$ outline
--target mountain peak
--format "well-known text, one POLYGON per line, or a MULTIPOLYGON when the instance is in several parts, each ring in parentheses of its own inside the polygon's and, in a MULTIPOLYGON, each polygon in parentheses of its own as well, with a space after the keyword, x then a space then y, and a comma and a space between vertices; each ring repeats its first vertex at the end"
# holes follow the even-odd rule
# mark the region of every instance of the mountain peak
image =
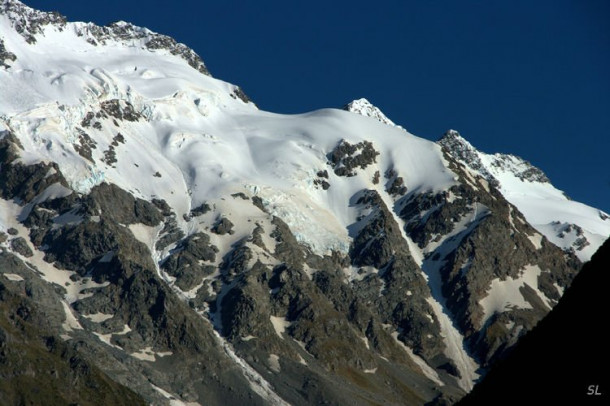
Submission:
POLYGON ((378 108, 371 103, 365 98, 361 98, 352 101, 344 106, 343 110, 354 113, 359 114, 366 117, 370 117, 375 119, 385 124, 396 127, 403 128, 397 125, 391 120, 378 108))
MULTIPOLYGON (((156 33, 146 28, 140 27, 124 21, 115 22, 102 27, 92 23, 68 23, 65 17, 57 12, 46 12, 33 9, 17 0, 1 0, 0 16, 6 16, 11 27, 31 45, 36 44, 40 38, 45 36, 45 31, 49 25, 59 31, 63 31, 68 27, 79 37, 94 46, 105 45, 113 42, 125 45, 139 47, 150 51, 165 50, 183 59, 193 68, 206 75, 210 75, 202 59, 192 49, 168 36, 156 33)), ((3 59, 6 60, 6 55, 15 55, 10 49, 5 49, 4 41, 0 40, 0 56, 6 54, 3 59)), ((0 66, 9 66, 1 61, 0 66)))
POLYGON ((483 176, 488 181, 494 183, 501 182, 502 173, 509 173, 524 182, 549 183, 549 179, 541 170, 522 158, 512 155, 499 153, 492 155, 485 154, 476 149, 473 145, 460 135, 457 130, 449 129, 438 142, 444 151, 455 159, 463 163, 472 170, 483 176))
POLYGON ((66 25, 66 18, 62 15, 56 12, 46 12, 33 9, 17 0, 2 0, 0 11, 0 15, 6 15, 11 25, 28 43, 32 44, 36 42, 35 36, 41 33, 44 26, 52 24, 62 28, 66 25))
POLYGON ((448 144, 455 145, 459 145, 467 149, 471 150, 475 150, 477 149, 471 145, 458 131, 453 129, 448 129, 438 141, 442 145, 448 144))
POLYGON ((464 163, 472 169, 480 173, 487 178, 492 177, 485 169, 480 159, 478 150, 464 138, 460 135, 458 131, 451 129, 449 129, 438 141, 443 150, 452 157, 464 163), (483 170, 486 173, 482 173, 483 170))

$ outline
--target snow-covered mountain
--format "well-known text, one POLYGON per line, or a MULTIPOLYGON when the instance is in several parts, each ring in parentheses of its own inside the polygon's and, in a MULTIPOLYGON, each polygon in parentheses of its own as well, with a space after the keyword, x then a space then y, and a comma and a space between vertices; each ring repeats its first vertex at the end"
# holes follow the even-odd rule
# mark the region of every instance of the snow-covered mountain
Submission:
MULTIPOLYGON (((34 10, 15 0, 2 0, 0 11, 0 258, 0 286, 16 298, 26 288, 25 309, 44 315, 39 335, 55 337, 99 371, 103 379, 154 404, 308 404, 319 402, 354 404, 452 401, 463 395, 483 372, 555 305, 578 270, 610 233, 610 219, 605 213, 570 200, 552 186, 541 171, 515 156, 482 154, 452 130, 436 143, 411 135, 363 98, 341 109, 324 109, 293 116, 260 111, 237 86, 212 78, 195 52, 170 38, 124 22, 102 27, 89 23, 70 23, 59 15, 34 10)), ((61 395, 65 401, 79 401, 74 393, 61 395)))
POLYGON ((609 235, 608 215, 602 211, 571 200, 561 191, 555 188, 543 172, 526 161, 516 156, 505 154, 486 154, 477 150, 454 130, 449 130, 439 142, 453 157, 466 165, 470 170, 496 186, 505 198, 522 212, 528 222, 552 243, 577 255, 581 261, 588 261, 609 235))

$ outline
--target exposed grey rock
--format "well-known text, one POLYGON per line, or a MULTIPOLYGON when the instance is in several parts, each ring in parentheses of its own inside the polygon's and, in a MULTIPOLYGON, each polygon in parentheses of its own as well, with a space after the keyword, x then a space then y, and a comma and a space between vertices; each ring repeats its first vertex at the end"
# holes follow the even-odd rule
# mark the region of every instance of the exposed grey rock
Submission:
POLYGON ((20 162, 14 163, 19 156, 19 152, 23 147, 18 140, 12 133, 5 131, 0 139, 0 164, 2 168, 0 172, 0 197, 7 199, 18 199, 24 203, 28 203, 47 188, 55 183, 58 183, 67 188, 67 183, 61 174, 57 163, 38 163, 31 165, 25 165, 20 162))
POLYGON ((234 225, 231 221, 224 217, 221 217, 212 228, 212 232, 213 232, 219 235, 229 234, 233 234, 235 232, 231 229, 233 229, 234 225))
POLYGON ((323 190, 327 190, 332 186, 327 181, 318 179, 315 179, 314 182, 315 185, 322 187, 323 190))
POLYGON ((151 203, 157 207, 163 216, 168 217, 172 215, 173 213, 171 208, 164 199, 156 199, 156 198, 151 200, 151 203))
POLYGON ((206 203, 204 203, 191 210, 190 214, 192 215, 190 216, 196 217, 205 214, 211 210, 210 206, 206 203))
POLYGON ((216 268, 208 264, 202 264, 201 261, 208 262, 214 262, 218 251, 217 247, 210 244, 210 239, 208 235, 203 233, 197 233, 192 235, 180 242, 163 264, 162 267, 167 273, 177 278, 176 284, 181 290, 187 291, 200 284, 205 276, 212 274, 216 268))
POLYGON ((10 67, 11 62, 14 62, 16 59, 16 55, 8 51, 5 46, 4 41, 4 40, 0 38, 0 67, 4 68, 6 69, 10 67))
POLYGON ((267 211, 264 206, 262 199, 258 196, 254 196, 253 195, 252 200, 253 205, 260 209, 261 211, 266 212, 268 212, 267 211))
POLYGON ((242 192, 237 192, 239 193, 234 193, 230 195, 234 198, 240 197, 242 200, 249 200, 249 197, 247 196, 242 192))
POLYGON ((93 188, 86 199, 86 204, 108 219, 126 225, 138 223, 142 223, 149 226, 155 226, 159 224, 163 218, 161 214, 154 204, 138 198, 134 198, 131 194, 121 189, 117 185, 106 183, 101 183, 93 188))
POLYGON ((263 241, 262 236, 265 232, 265 231, 261 225, 257 223, 255 228, 252 233, 252 237, 251 239, 252 243, 265 250, 267 249, 263 241))
POLYGON ((537 286, 549 299, 558 300, 558 294, 554 284, 567 287, 580 265, 575 257, 566 258, 563 252, 543 238, 540 249, 533 246, 528 237, 537 233, 526 221, 518 209, 508 203, 491 182, 487 191, 480 176, 474 173, 466 174, 467 169, 446 152, 445 158, 450 162, 450 168, 461 178, 461 184, 453 187, 447 192, 422 194, 411 197, 403 203, 400 215, 405 220, 406 228, 416 243, 423 248, 432 242, 440 242, 442 237, 453 231, 457 223, 466 221, 464 230, 440 244, 429 256, 430 267, 437 266, 443 282, 442 292, 457 324, 471 346, 472 351, 484 366, 492 364, 516 341, 515 331, 524 332, 532 328, 549 310, 531 287, 524 287, 520 292, 533 309, 507 309, 505 313, 493 316, 483 325, 483 310, 479 303, 485 296, 493 279, 519 278, 526 265, 538 265, 542 270, 537 286), (475 187, 464 179, 467 175, 475 179, 475 187), (514 328, 508 329, 504 326, 510 321, 514 328))
POLYGON ((452 130, 448 130, 438 142, 438 143, 443 149, 444 153, 450 156, 458 162, 462 162, 472 169, 479 172, 486 180, 497 185, 497 180, 484 167, 478 155, 476 150, 470 143, 460 136, 459 132, 452 130))
POLYGON ((95 118, 95 114, 92 112, 87 112, 81 122, 81 126, 85 128, 90 127, 91 125, 91 121, 95 118))
POLYGON ((372 180, 372 183, 376 185, 377 184, 379 183, 380 176, 380 172, 378 171, 376 171, 372 180))
POLYGON ((355 175, 354 169, 359 168, 364 169, 369 165, 376 162, 376 158, 379 153, 374 148, 372 143, 368 141, 364 141, 353 145, 344 140, 343 140, 328 154, 328 158, 333 169, 336 175, 349 177, 355 175))
POLYGON ((316 186, 320 186, 324 190, 328 190, 331 186, 329 182, 327 181, 329 177, 328 172, 327 170, 319 170, 316 175, 317 177, 318 178, 314 179, 314 183, 316 186))
POLYGON ((74 145, 74 149, 83 157, 87 159, 92 162, 94 162, 92 155, 92 149, 96 149, 96 142, 92 140, 90 136, 87 133, 80 129, 76 129, 79 136, 79 143, 74 145))
MULTIPOLYGON (((209 75, 208 71, 200 57, 191 49, 170 37, 152 32, 144 28, 138 27, 128 23, 122 22, 116 22, 105 26, 97 26, 93 24, 88 24, 77 32, 81 36, 87 36, 87 41, 94 45, 105 44, 109 41, 118 41, 123 43, 132 44, 136 42, 138 47, 144 39, 144 48, 151 50, 163 49, 168 51, 173 55, 183 58, 189 65, 203 74, 209 75)), ((240 93, 236 90, 235 94, 237 97, 240 93)))
POLYGON ((169 216, 166 216, 164 226, 160 233, 160 237, 157 241, 154 248, 158 251, 162 251, 169 246, 177 242, 185 236, 183 231, 179 228, 175 216, 175 215, 172 211, 169 216))
MULTIPOLYGON (((404 179, 400 176, 392 169, 391 169, 386 172, 385 176, 388 180, 386 187, 387 192, 391 195, 396 197, 398 196, 402 196, 406 194, 408 190, 404 183, 404 179)), ((378 174, 377 177, 378 180, 378 174)))
MULTIPOLYGON (((499 182, 483 165, 475 148, 456 131, 450 129, 438 142, 443 149, 444 153, 449 155, 457 161, 462 163, 481 174, 490 184, 497 187, 499 182)), ((543 171, 535 167, 527 161, 515 156, 506 154, 495 154, 491 163, 492 165, 505 171, 511 172, 521 180, 530 182, 549 183, 550 181, 543 171), (520 164, 518 166, 514 165, 515 161, 520 164)))
POLYGON ((115 282, 130 276, 144 268, 154 269, 147 246, 134 239, 129 230, 105 219, 98 222, 87 221, 77 225, 51 230, 44 236, 43 243, 48 247, 45 251, 45 260, 49 262, 56 262, 61 268, 76 271, 82 276, 91 275, 96 281, 101 282, 108 280, 115 282), (102 257, 112 250, 115 254, 110 262, 98 262, 102 257))
POLYGON ((250 98, 248 97, 240 87, 235 87, 234 91, 230 94, 233 98, 242 100, 244 103, 248 103, 251 102, 250 98))
MULTIPOLYGON (((450 403, 464 394, 456 383, 462 372, 447 355, 440 324, 429 300, 433 291, 467 341, 468 352, 488 368, 542 318, 581 266, 575 256, 557 249, 544 238, 539 238, 515 207, 504 200, 491 173, 486 172, 476 150, 456 133, 448 133, 440 144, 457 184, 441 193, 406 189, 408 175, 387 167, 370 169, 373 184, 379 184, 383 169, 384 185, 352 195, 347 210, 360 214, 348 230, 352 243, 348 252, 315 253, 299 241, 286 222, 269 214, 261 197, 240 192, 218 197, 231 204, 249 200, 263 212, 252 218, 253 234, 227 237, 235 228, 232 212, 218 212, 225 204, 214 205, 215 216, 209 214, 212 203, 202 203, 179 220, 168 202, 154 198, 150 203, 115 185, 101 183, 88 193, 43 200, 42 194, 50 185, 68 186, 57 165, 45 163, 26 166, 17 161, 24 148, 10 130, 0 132, 0 196, 23 206, 18 219, 29 231, 15 238, 0 234, 0 313, 8 315, 8 324, 0 319, 0 375, 16 368, 2 369, 5 349, 14 344, 17 330, 34 334, 25 341, 31 351, 36 340, 46 352, 68 354, 70 358, 61 357, 56 370, 71 377, 65 387, 85 379, 100 388, 128 386, 149 405, 169 403, 151 384, 158 386, 184 403, 265 405, 244 376, 242 361, 259 373, 277 394, 293 405, 324 404, 344 405, 450 403), (519 278, 526 265, 537 265, 542 270, 534 287, 524 283, 517 291, 528 305, 485 316, 481 306, 492 281, 519 278), (36 263, 42 271, 64 277, 63 271, 73 271, 62 287, 44 282, 33 265, 18 260, 32 254, 31 246, 44 253, 47 264, 36 263), (443 387, 430 380, 401 344, 407 345, 439 374, 443 387), (131 230, 134 224, 155 227, 152 252, 131 230), (427 254, 421 269, 413 258, 404 232, 427 254), (83 329, 68 327, 66 312, 71 313, 83 329), (100 374, 80 373, 97 367, 100 374), (386 206, 388 192, 393 207, 386 206), (267 235, 276 241, 269 246, 267 235)), ((132 148, 127 122, 143 122, 147 116, 125 100, 110 99, 87 109, 72 137, 74 150, 90 163, 101 156, 106 165, 115 165, 119 156, 132 148), (97 151, 94 139, 115 135, 106 151, 97 151)), ((206 74, 205 66, 191 50, 169 38, 120 21, 105 28, 86 23, 73 28, 93 46, 113 41, 183 57, 191 66, 206 74)), ((353 176, 377 162, 378 153, 369 140, 352 145, 343 139, 327 156, 329 169, 311 168, 314 186, 329 190, 333 176, 353 176)), ((543 173, 517 157, 496 155, 493 163, 527 182, 547 182, 543 173)), ((26 17, 12 16, 26 39, 34 42, 46 24, 62 24, 42 12, 31 19, 26 8, 19 9, 26 17)), ((575 250, 588 244, 583 231, 566 224, 561 232, 576 236, 575 250)), ((11 59, 0 41, 0 64, 11 59)), ((239 87, 230 96, 249 102, 239 87)), ((2 13, 17 3, 13 0, 4 0, 2 13)), ((154 169, 147 174, 152 182, 162 174, 154 169)))
POLYGON ((302 246, 299 244, 287 225, 282 220, 277 217, 273 217, 272 224, 276 227, 270 234, 276 241, 275 256, 282 262, 289 266, 297 269, 301 269, 306 255, 302 246))
POLYGON ((26 240, 22 237, 18 237, 11 240, 11 248, 16 252, 28 258, 33 256, 33 252, 27 244, 26 240))
POLYGON ((364 282, 358 283, 360 293, 363 299, 375 303, 382 321, 393 325, 399 332, 399 338, 420 355, 430 362, 441 357, 444 345, 440 336, 439 324, 432 309, 426 300, 431 295, 427 284, 421 275, 419 268, 410 256, 408 246, 400 234, 400 228, 376 191, 368 190, 360 193, 355 204, 372 210, 371 214, 359 221, 366 223, 354 238, 350 253, 354 266, 370 266, 380 271, 364 282), (366 289, 367 284, 383 286, 382 292, 366 289), (411 291, 412 296, 404 296, 407 290, 411 291), (374 278, 380 278, 379 282, 371 283, 374 278), (431 323, 429 317, 435 322, 431 323))
POLYGON ((112 117, 116 118, 118 120, 123 120, 130 121, 134 122, 140 120, 142 117, 140 113, 136 112, 130 102, 122 100, 114 99, 113 99, 102 102, 100 105, 100 109, 101 117, 105 118, 112 117))

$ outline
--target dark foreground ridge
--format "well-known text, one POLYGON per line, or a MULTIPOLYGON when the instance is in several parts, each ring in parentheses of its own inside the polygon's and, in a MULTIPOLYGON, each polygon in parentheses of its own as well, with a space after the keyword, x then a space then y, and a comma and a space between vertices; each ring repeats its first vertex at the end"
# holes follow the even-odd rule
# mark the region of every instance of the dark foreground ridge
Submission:
POLYGON ((544 320, 519 342, 512 353, 502 361, 464 398, 459 402, 458 406, 502 404, 562 404, 571 405, 594 404, 608 404, 610 397, 610 381, 607 369, 610 356, 604 320, 607 320, 607 303, 608 273, 610 266, 610 238, 604 244, 576 277, 557 305, 544 320))

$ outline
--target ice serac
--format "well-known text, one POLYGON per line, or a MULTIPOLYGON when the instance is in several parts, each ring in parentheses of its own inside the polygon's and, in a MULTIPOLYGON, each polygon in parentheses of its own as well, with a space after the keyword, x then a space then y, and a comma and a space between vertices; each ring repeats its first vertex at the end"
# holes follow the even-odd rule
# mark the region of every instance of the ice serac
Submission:
MULTIPOLYGON (((0 307, 16 309, 12 316, 26 322, 45 320, 31 332, 49 342, 45 351, 75 354, 95 370, 92 378, 126 396, 152 404, 222 405, 227 404, 416 404, 454 402, 557 302, 580 267, 580 259, 596 246, 595 236, 607 233, 607 215, 564 198, 537 169, 515 157, 484 155, 453 131, 437 144, 407 133, 364 99, 350 103, 345 110, 325 109, 289 116, 258 110, 237 86, 212 77, 195 52, 167 37, 121 21, 106 27, 68 21, 58 14, 34 10, 15 0, 3 0, 0 13, 0 307), (532 206, 549 201, 548 212, 532 206), (536 195, 535 200, 519 198, 522 193, 536 195)), ((18 354, 14 332, 0 320, 0 344, 18 354)), ((67 399, 63 402, 81 402, 86 393, 67 399)), ((52 355, 67 370, 76 367, 52 355)))

